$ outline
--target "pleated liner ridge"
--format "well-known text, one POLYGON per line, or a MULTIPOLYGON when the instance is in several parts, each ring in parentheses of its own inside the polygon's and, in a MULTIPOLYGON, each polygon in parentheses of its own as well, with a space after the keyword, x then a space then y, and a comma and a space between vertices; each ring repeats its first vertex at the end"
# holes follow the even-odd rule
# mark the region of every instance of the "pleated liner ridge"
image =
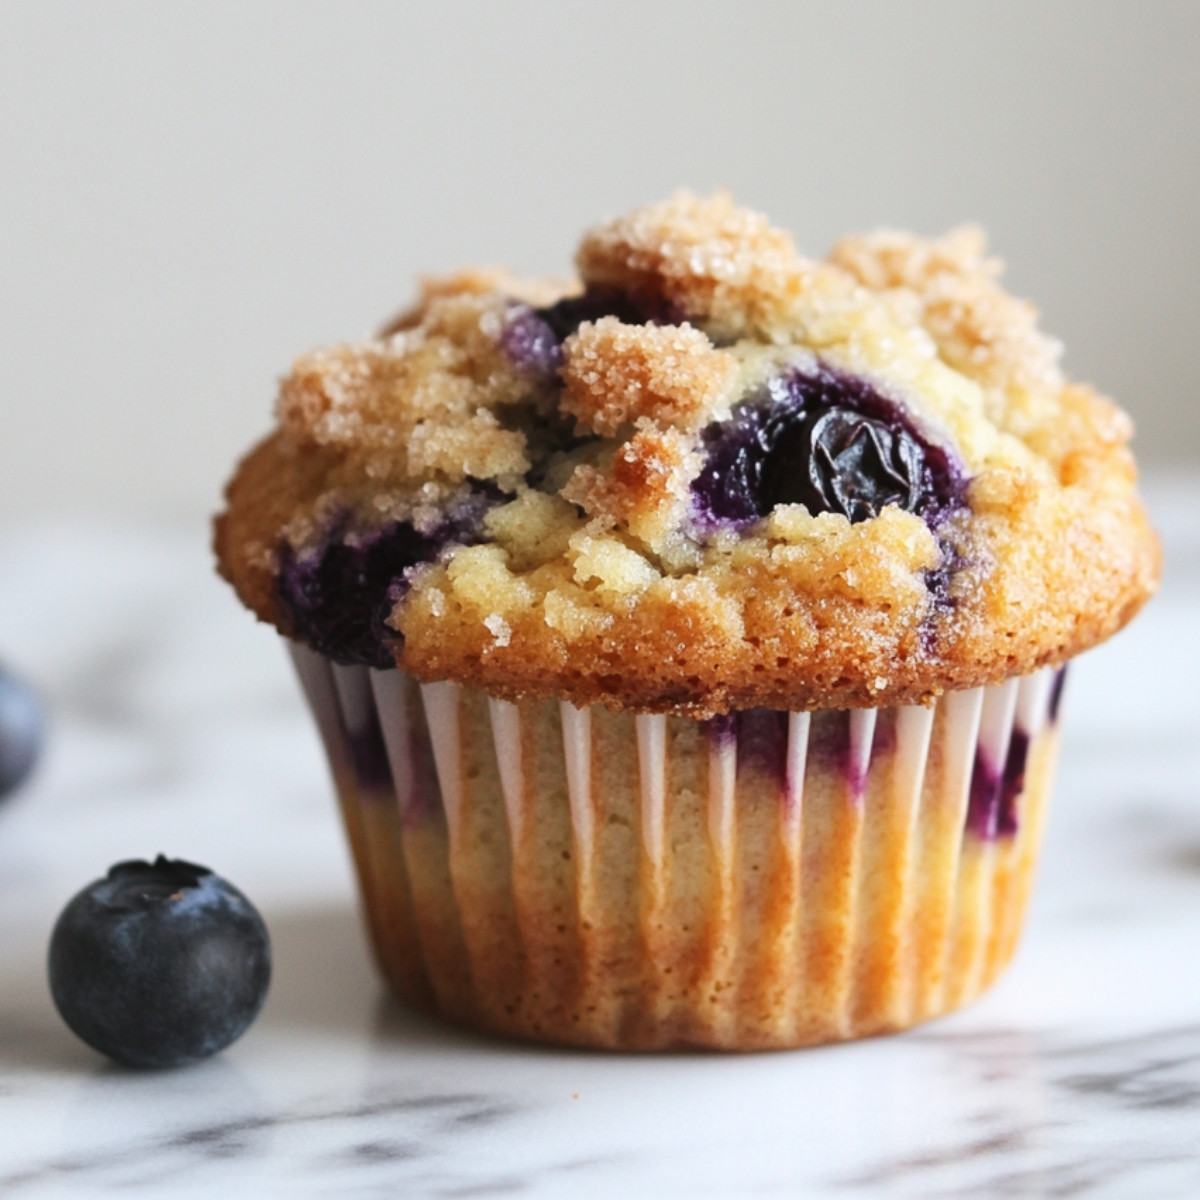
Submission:
POLYGON ((627 1049, 793 1047, 902 1029, 967 1003, 991 982, 1014 951, 1026 903, 1052 774, 1061 673, 1046 671, 995 687, 945 695, 935 706, 805 713, 756 710, 706 722, 541 701, 513 704, 449 683, 419 684, 401 671, 339 666, 294 644, 293 657, 328 753, 362 891, 372 941, 383 973, 403 999, 477 1028, 538 1041, 627 1049))

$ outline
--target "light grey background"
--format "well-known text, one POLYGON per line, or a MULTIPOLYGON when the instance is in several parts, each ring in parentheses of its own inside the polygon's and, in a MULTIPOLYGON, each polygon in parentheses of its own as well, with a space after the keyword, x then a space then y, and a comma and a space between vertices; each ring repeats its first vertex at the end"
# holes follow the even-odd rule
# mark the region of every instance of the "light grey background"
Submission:
POLYGON ((888 224, 934 233, 966 218, 983 221, 1009 265, 1011 287, 1039 302, 1047 327, 1068 343, 1067 368, 1113 394, 1136 416, 1142 460, 1185 463, 1200 457, 1200 209, 1200 3, 865 1, 753 2, 239 3, 35 3, 0 8, 0 319, 5 419, 0 446, 0 515, 6 518, 57 511, 195 513, 212 508, 235 457, 267 426, 276 375, 310 345, 358 336, 407 300, 415 274, 495 261, 525 272, 564 272, 579 232, 593 221, 686 184, 702 191, 722 184, 796 233, 801 249, 820 254, 840 232, 888 224))

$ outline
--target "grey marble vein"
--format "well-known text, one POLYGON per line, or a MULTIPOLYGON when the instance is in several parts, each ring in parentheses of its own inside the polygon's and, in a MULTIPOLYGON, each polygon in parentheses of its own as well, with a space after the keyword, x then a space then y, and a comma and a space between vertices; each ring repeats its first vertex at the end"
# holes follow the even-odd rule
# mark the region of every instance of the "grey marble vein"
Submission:
POLYGON ((957 1198, 975 1196, 1200 1195, 1200 1028, 1199 1024, 1110 1039, 1077 1041, 1064 1033, 1021 1035, 1009 1031, 949 1037, 926 1033, 914 1036, 950 1052, 978 1075, 977 1098, 992 1093, 954 1136, 937 1138, 928 1148, 887 1159, 836 1182, 845 1190, 885 1195, 957 1198), (1015 1103, 1011 1086, 1015 1081, 1036 1088, 1041 1103, 1031 1107, 1015 1103), (1165 1126, 1156 1118, 1167 1111, 1188 1118, 1165 1126))

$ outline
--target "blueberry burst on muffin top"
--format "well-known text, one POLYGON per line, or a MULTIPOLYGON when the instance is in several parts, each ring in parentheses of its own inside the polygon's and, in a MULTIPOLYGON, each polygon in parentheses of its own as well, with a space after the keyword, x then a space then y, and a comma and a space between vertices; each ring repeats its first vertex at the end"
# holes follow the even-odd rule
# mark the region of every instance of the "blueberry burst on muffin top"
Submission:
POLYGON ((1037 329, 1035 309, 1003 292, 979 231, 963 228, 935 241, 889 231, 844 239, 825 262, 799 257, 789 236, 721 194, 705 199, 682 193, 588 232, 576 256, 580 281, 562 284, 476 272, 426 282, 419 302, 371 339, 300 358, 280 387, 277 429, 240 464, 215 533, 220 568, 249 607, 284 633, 334 660, 476 685, 508 700, 538 696, 700 717, 757 706, 786 709, 913 703, 1064 661, 1123 626, 1155 588, 1159 550, 1136 495, 1128 418, 1108 400, 1060 375, 1058 344, 1037 329))

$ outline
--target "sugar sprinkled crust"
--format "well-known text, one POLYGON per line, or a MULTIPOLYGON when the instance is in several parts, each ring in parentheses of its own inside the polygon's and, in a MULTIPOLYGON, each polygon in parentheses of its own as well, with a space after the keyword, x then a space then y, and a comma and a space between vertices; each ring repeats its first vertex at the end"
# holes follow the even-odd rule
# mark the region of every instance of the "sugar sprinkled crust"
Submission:
POLYGON ((584 323, 564 344, 562 409, 590 431, 611 438, 619 433, 622 426, 642 420, 661 426, 694 429, 712 419, 721 407, 727 411, 738 376, 738 360, 732 353, 714 348, 706 335, 688 325, 628 326, 614 317, 604 317, 594 323, 584 323))
POLYGON ((1033 307, 1004 293, 979 231, 965 228, 935 241, 889 232, 842 240, 824 264, 800 258, 788 236, 726 197, 681 194, 591 230, 576 256, 581 282, 558 284, 477 271, 426 284, 419 302, 373 339, 304 356, 281 384, 277 430, 240 465, 215 532, 220 570, 261 619, 335 657, 402 665, 424 680, 454 679, 511 699, 535 696, 697 716, 756 706, 790 709, 911 703, 1062 661, 1115 632, 1155 589, 1159 548, 1136 495, 1128 418, 1090 388, 1062 380, 1056 343, 1038 330, 1033 307))

